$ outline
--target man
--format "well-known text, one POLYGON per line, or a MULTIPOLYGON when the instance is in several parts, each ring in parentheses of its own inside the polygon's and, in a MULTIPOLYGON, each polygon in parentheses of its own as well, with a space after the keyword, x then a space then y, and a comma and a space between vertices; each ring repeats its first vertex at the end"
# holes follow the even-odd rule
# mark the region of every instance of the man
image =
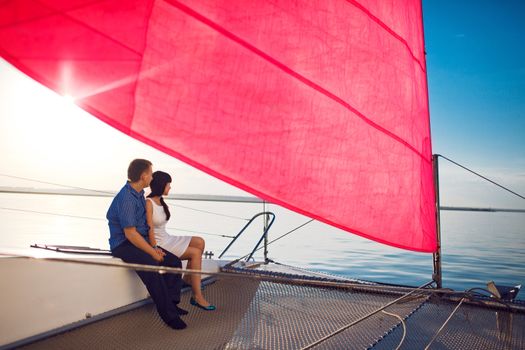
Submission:
MULTIPOLYGON (((109 222, 110 237, 109 241, 112 255, 119 258, 128 263, 175 267, 181 268, 181 262, 179 258, 159 247, 153 247, 149 245, 147 240, 149 229, 146 219, 144 188, 148 187, 152 179, 152 162, 142 159, 134 159, 128 167, 128 181, 113 200, 106 216, 109 222)), ((181 282, 180 274, 161 274, 154 272, 136 271, 147 289, 156 306, 158 313, 165 323, 175 329, 183 329, 187 325, 179 318, 188 311, 176 307, 180 300, 181 282)))

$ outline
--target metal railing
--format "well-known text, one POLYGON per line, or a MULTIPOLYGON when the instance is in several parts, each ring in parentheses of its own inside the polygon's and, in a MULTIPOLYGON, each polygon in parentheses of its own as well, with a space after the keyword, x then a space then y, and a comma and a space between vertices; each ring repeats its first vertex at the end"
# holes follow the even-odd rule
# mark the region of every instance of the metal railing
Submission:
MULTIPOLYGON (((271 219, 264 229, 263 233, 261 237, 252 251, 246 259, 248 261, 252 259, 253 255, 265 237, 267 238, 267 234, 269 230, 273 224, 275 220, 275 214, 272 212, 265 211, 257 214, 250 219, 240 231, 232 240, 219 256, 219 259, 224 255, 233 244, 240 236, 251 224, 257 217, 264 215, 268 218, 271 217, 271 219)), ((265 240, 265 251, 264 255, 265 263, 268 259, 267 254, 266 244, 267 246, 267 240, 265 240)))

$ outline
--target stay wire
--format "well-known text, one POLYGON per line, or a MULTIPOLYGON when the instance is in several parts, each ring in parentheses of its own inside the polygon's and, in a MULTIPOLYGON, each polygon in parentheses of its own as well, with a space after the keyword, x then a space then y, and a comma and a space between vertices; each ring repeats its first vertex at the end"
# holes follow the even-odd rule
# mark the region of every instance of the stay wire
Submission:
POLYGON ((21 212, 28 213, 34 213, 39 214, 56 216, 60 217, 75 218, 91 220, 99 221, 103 221, 104 219, 93 217, 81 216, 64 214, 60 214, 49 212, 38 211, 14 208, 0 207, 0 210, 5 210, 21 212))
MULTIPOLYGON (((23 212, 40 214, 57 216, 61 217, 76 218, 92 220, 100 221, 104 221, 105 219, 98 218, 92 217, 81 216, 62 214, 47 212, 28 210, 14 208, 0 207, 1 210, 7 210, 23 212)), ((188 232, 193 233, 206 235, 222 237, 227 238, 235 238, 235 236, 226 235, 222 234, 216 234, 199 231, 195 231, 178 228, 172 227, 168 227, 168 229, 172 229, 178 231, 188 232)), ((310 219, 310 220, 289 231, 268 243, 268 246, 273 243, 296 231, 310 223, 315 219, 310 219)), ((237 261, 245 258, 251 254, 247 254, 237 259, 237 261)), ((259 247, 256 251, 263 249, 265 247, 259 247)))
MULTIPOLYGON (((289 231, 275 239, 269 242, 268 242, 267 246, 268 246, 273 243, 296 231, 305 226, 313 221, 314 221, 314 219, 310 219, 310 220, 289 231)), ((235 262, 239 261, 249 256, 252 253, 249 253, 239 258, 234 261, 235 262)), ((262 249, 264 249, 264 246, 262 246, 255 250, 254 252, 256 252, 262 249)))
MULTIPOLYGON (((379 309, 375 313, 385 309, 389 306, 413 294, 416 296, 424 296, 447 294, 451 295, 458 294, 458 292, 441 289, 425 288, 435 282, 431 281, 419 287, 400 287, 378 284, 370 285, 352 281, 345 281, 337 282, 329 280, 324 281, 298 278, 293 278, 280 276, 260 275, 250 273, 244 273, 223 271, 218 272, 188 269, 164 266, 146 265, 122 262, 84 259, 45 257, 38 257, 7 252, 0 252, 0 256, 16 258, 64 263, 69 263, 107 267, 117 267, 136 271, 155 272, 161 274, 171 273, 176 274, 184 273, 193 274, 254 279, 255 280, 272 282, 293 284, 310 286, 348 289, 356 291, 372 291, 384 293, 397 291, 400 293, 410 292, 402 295, 401 297, 379 309)), ((518 304, 516 311, 524 312, 525 308, 518 304)), ((463 301, 469 299, 465 292, 461 292, 463 301)), ((370 316, 365 316, 364 318, 355 322, 356 324, 370 316)))
MULTIPOLYGON (((60 214, 49 212, 38 211, 21 209, 14 208, 0 207, 0 210, 5 210, 21 212, 48 215, 56 216, 60 217, 73 218, 84 219, 98 221, 106 221, 106 219, 98 218, 94 217, 80 216, 74 215, 60 214)), ((228 238, 234 238, 235 236, 228 235, 222 234, 206 233, 208 232, 190 230, 174 227, 166 227, 175 231, 187 232, 191 233, 198 234, 228 238)))
MULTIPOLYGON (((306 222, 291 230, 275 239, 269 242, 268 245, 269 245, 279 240, 292 233, 305 226, 315 220, 313 219, 311 219, 306 222)), ((263 248, 258 248, 261 249, 263 248)))
MULTIPOLYGON (((108 268, 115 267, 138 271, 151 272, 162 274, 177 274, 186 273, 191 274, 216 276, 251 279, 261 281, 323 287, 341 288, 355 290, 366 290, 389 291, 393 290, 391 286, 373 285, 363 285, 357 282, 340 282, 316 280, 265 275, 261 275, 221 271, 217 272, 165 266, 151 265, 124 262, 119 259, 118 262, 111 259, 98 260, 67 258, 45 257, 37 257, 0 251, 0 256, 15 258, 62 263, 70 263, 84 265, 98 266, 108 268)), ((421 288, 401 288, 412 291, 408 294, 404 294, 405 297, 412 293, 422 291, 421 288)), ((426 291, 433 293, 432 289, 426 291)))
MULTIPOLYGON (((11 178, 24 180, 38 183, 56 186, 72 189, 87 191, 92 192, 109 195, 115 195, 114 192, 98 190, 87 188, 75 186, 61 184, 28 178, 17 176, 10 175, 6 174, 0 174, 0 176, 11 178)), ((246 218, 219 213, 203 210, 181 205, 177 204, 171 204, 172 206, 194 211, 215 215, 229 218, 242 220, 248 221, 250 220, 246 218)), ((176 200, 169 198, 164 198, 167 200, 176 200)))
MULTIPOLYGON (((249 221, 249 219, 236 216, 233 216, 225 214, 208 211, 200 209, 193 208, 181 205, 175 204, 169 204, 172 206, 186 209, 204 213, 215 215, 219 216, 224 217, 235 219, 243 220, 245 221, 249 221)), ((176 199, 166 198, 165 199, 165 200, 170 201, 172 201, 176 199)))
POLYGON ((425 348, 425 350, 427 350, 429 349, 431 345, 439 335, 446 326, 450 320, 454 315, 459 308, 466 299, 465 297, 463 298, 462 298, 458 304, 454 309, 449 316, 442 325, 437 331, 432 338, 425 348))
POLYGON ((440 157, 450 162, 463 169, 468 171, 485 180, 519 197, 525 200, 525 196, 522 195, 517 193, 516 192, 509 189, 504 186, 499 184, 492 180, 468 168, 444 156, 439 154, 436 154, 436 156, 440 157))
POLYGON ((105 194, 114 194, 113 192, 97 190, 86 188, 75 186, 61 184, 50 182, 44 181, 28 178, 17 176, 10 175, 6 174, 0 174, 0 176, 2 176, 11 178, 24 180, 39 183, 45 184, 62 187, 87 191, 105 194))

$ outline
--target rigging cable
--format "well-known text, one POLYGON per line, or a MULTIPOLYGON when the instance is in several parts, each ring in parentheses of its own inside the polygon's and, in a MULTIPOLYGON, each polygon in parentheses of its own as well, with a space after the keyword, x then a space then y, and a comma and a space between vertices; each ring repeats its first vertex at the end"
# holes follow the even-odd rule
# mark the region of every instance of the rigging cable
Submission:
MULTIPOLYGON (((96 260, 86 259, 63 258, 47 257, 37 257, 13 253, 4 252, 0 252, 0 256, 23 258, 31 260, 45 261, 61 263, 72 263, 76 264, 106 267, 116 267, 138 271, 153 272, 161 274, 171 273, 172 274, 190 274, 220 276, 226 277, 254 279, 254 280, 311 286, 349 289, 359 291, 366 291, 373 290, 383 292, 390 292, 393 290, 392 286, 374 285, 363 285, 357 282, 340 282, 305 279, 266 275, 260 275, 240 273, 222 272, 207 271, 173 267, 152 265, 147 265, 132 263, 127 263, 119 260, 118 262, 113 259, 96 260)), ((398 288, 399 291, 403 290, 404 293, 408 289, 411 292, 403 295, 403 298, 417 291, 428 292, 432 294, 437 292, 435 290, 416 288, 398 288)), ((423 286, 433 283, 431 281, 423 286)))
MULTIPOLYGON (((45 184, 73 189, 92 192, 113 196, 117 194, 115 192, 98 190, 93 189, 61 184, 33 179, 5 174, 0 174, 2 176, 17 179, 25 180, 33 182, 45 184)), ((189 210, 215 215, 229 218, 242 220, 249 221, 249 219, 241 217, 224 214, 194 208, 177 204, 171 204, 172 206, 182 208, 189 210)), ((177 200, 170 198, 164 198, 167 200, 177 200)))
MULTIPOLYGON (((321 287, 339 288, 348 289, 355 291, 372 291, 384 293, 398 293, 410 292, 402 295, 397 301, 407 297, 412 294, 420 296, 423 295, 439 295, 443 294, 452 296, 458 294, 462 295, 462 300, 467 300, 469 293, 452 291, 448 289, 425 288, 435 282, 431 281, 419 287, 399 287, 388 285, 377 284, 373 285, 363 284, 358 282, 346 281, 337 282, 329 280, 325 281, 266 275, 257 275, 249 273, 216 272, 163 266, 147 265, 128 263, 122 261, 77 259, 67 258, 55 258, 37 257, 26 255, 9 253, 0 251, 0 256, 12 257, 53 262, 109 267, 117 267, 137 271, 154 272, 162 274, 170 273, 177 274, 183 273, 203 275, 207 275, 242 278, 250 278, 255 280, 321 287)), ((516 310, 521 312, 525 311, 525 305, 519 304, 516 310)), ((379 312, 396 302, 396 300, 375 311, 379 312)), ((512 310, 514 307, 507 304, 506 307, 512 310)))
MULTIPOLYGON (((109 194, 114 195, 115 193, 107 191, 96 190, 92 189, 75 186, 61 184, 37 180, 34 179, 0 173, 0 176, 2 176, 30 181, 57 186, 80 190, 96 192, 96 193, 109 194)), ((249 221, 249 219, 240 217, 223 214, 189 207, 172 203, 171 205, 177 207, 195 211, 224 217, 249 221)), ((69 215, 55 214, 57 213, 42 212, 18 209, 10 208, 0 208, 6 210, 12 210, 26 212, 67 217, 88 219, 93 220, 104 220, 95 218, 69 215)), ((269 242, 266 246, 268 246, 273 243, 298 230, 299 229, 315 220, 310 218, 310 220, 289 231, 275 239, 269 242)), ((185 229, 171 228, 175 230, 200 234, 230 238, 234 238, 234 236, 220 234, 216 234, 186 230, 185 229)), ((250 254, 248 254, 236 260, 241 260, 247 257, 250 254)), ((264 245, 256 250, 257 251, 264 248, 264 245)), ((168 200, 173 200, 169 198, 165 198, 168 200)))
MULTIPOLYGON (((74 218, 91 220, 100 221, 108 221, 105 219, 93 217, 82 216, 62 214, 47 212, 38 211, 4 207, 0 207, 0 210, 6 210, 22 212, 39 214, 56 216, 70 218, 74 218)), ((222 234, 217 234, 200 231, 196 231, 179 228, 173 227, 166 227, 173 230, 192 233, 205 235, 222 237, 227 238, 234 238, 235 236, 228 235, 222 234)))
POLYGON ((60 214, 48 212, 30 210, 20 209, 14 208, 0 207, 1 210, 6 210, 22 212, 29 213, 33 213, 47 215, 48 215, 71 218, 78 218, 83 219, 100 221, 104 220, 104 219, 93 217, 81 216, 64 214, 60 214))
MULTIPOLYGON (((230 218, 242 220, 247 221, 249 221, 249 219, 236 216, 232 216, 230 215, 213 212, 194 208, 176 204, 170 204, 173 206, 186 209, 204 213, 220 216, 230 218)), ((165 198, 165 200, 169 201, 173 201, 177 199, 167 198, 165 198)))
MULTIPOLYGON (((269 242, 268 242, 267 246, 279 240, 305 226, 313 221, 314 221, 314 219, 310 219, 310 220, 289 231, 275 239, 269 242)), ((249 256, 252 253, 249 253, 235 260, 234 262, 239 261, 249 256)), ((264 249, 264 246, 262 246, 255 250, 254 253, 262 249, 264 249)))
POLYGON ((525 196, 524 196, 513 191, 499 184, 492 180, 491 180, 484 176, 460 164, 442 155, 438 154, 435 155, 439 157, 440 157, 454 164, 459 167, 463 168, 463 169, 468 171, 497 186, 519 197, 525 200, 525 196))
POLYGON ((431 340, 427 345, 424 350, 428 350, 432 344, 441 332, 445 327, 456 312, 462 304, 466 299, 467 298, 463 297, 458 304, 454 309, 452 312, 435 334, 431 340))
POLYGON ((357 320, 354 321, 349 324, 344 326, 322 338, 300 349, 303 350, 310 349, 316 346, 334 336, 359 323, 382 311, 392 305, 404 299, 417 291, 421 290, 428 285, 433 283, 435 281, 430 281, 419 287, 384 305, 377 309, 371 312, 357 320))
POLYGON ((5 174, 0 174, 0 176, 8 177, 11 178, 24 180, 39 183, 68 188, 80 190, 93 192, 105 194, 110 194, 114 195, 114 193, 106 191, 97 190, 75 186, 61 184, 50 182, 38 180, 22 177, 5 174))

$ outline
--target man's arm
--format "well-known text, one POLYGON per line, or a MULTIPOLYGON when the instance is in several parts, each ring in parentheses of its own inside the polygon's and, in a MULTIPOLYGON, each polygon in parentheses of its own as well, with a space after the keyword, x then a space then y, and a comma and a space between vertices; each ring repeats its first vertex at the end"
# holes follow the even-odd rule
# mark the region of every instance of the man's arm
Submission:
POLYGON ((139 232, 137 231, 135 227, 125 227, 124 231, 126 238, 135 246, 150 255, 154 259, 158 262, 163 262, 163 256, 156 251, 153 247, 149 245, 139 232))

